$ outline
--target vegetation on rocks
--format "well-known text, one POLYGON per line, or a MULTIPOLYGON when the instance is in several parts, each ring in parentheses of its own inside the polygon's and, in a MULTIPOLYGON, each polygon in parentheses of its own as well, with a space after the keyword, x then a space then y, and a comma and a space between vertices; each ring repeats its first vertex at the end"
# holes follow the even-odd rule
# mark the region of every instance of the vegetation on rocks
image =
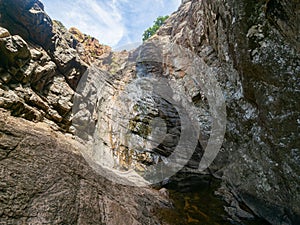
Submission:
POLYGON ((154 21, 154 25, 148 28, 143 34, 143 39, 141 40, 145 41, 155 34, 158 30, 165 22, 169 17, 170 16, 160 16, 154 21))

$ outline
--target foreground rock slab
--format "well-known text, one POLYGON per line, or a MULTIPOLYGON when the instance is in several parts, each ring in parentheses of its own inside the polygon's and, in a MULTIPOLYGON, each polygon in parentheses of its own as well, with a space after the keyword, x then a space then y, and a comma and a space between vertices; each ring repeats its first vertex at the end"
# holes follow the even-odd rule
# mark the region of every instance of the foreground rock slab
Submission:
POLYGON ((95 173, 87 164, 79 152, 80 144, 64 135, 53 131, 44 123, 35 124, 20 118, 11 117, 7 112, 0 110, 0 215, 0 224, 7 224, 157 224, 161 223, 153 216, 154 208, 167 206, 167 201, 161 197, 157 191, 115 185, 95 173))

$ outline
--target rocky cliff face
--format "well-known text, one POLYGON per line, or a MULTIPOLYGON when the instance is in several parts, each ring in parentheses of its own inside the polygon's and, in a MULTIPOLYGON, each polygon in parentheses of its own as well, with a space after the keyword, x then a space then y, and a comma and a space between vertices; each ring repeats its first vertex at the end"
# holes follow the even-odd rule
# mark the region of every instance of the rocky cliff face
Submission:
MULTIPOLYGON (((112 149, 115 155, 116 164, 124 169, 133 168, 145 172, 145 166, 162 162, 169 163, 167 157, 175 150, 184 125, 174 110, 175 104, 165 102, 168 93, 164 96, 150 96, 144 93, 141 98, 140 91, 149 89, 136 81, 143 77, 155 78, 164 77, 172 81, 173 96, 180 97, 180 93, 186 96, 193 103, 195 110, 192 114, 197 117, 201 129, 199 136, 201 146, 197 145, 196 151, 187 168, 197 168, 197 159, 202 155, 211 133, 213 112, 210 111, 209 97, 215 94, 214 90, 210 92, 194 84, 195 80, 200 77, 205 85, 209 76, 216 77, 226 101, 227 122, 225 136, 221 150, 210 169, 214 175, 223 179, 224 185, 218 192, 225 196, 228 189, 240 201, 246 203, 254 213, 274 224, 299 224, 299 171, 299 114, 298 103, 300 99, 299 92, 299 32, 299 4, 295 1, 260 1, 255 3, 244 1, 207 1, 184 1, 179 10, 170 16, 167 22, 151 40, 133 52, 128 59, 130 65, 119 71, 119 75, 107 81, 100 98, 102 103, 99 107, 99 127, 101 127, 99 137, 107 151, 112 149), (156 143, 146 144, 145 137, 151 138, 153 126, 150 122, 155 118, 165 119, 166 125, 161 127, 159 122, 154 126, 161 131, 166 129, 169 136, 159 142, 159 147, 153 148, 156 143), (187 71, 196 55, 199 59, 200 69, 193 74, 187 71)), ((238 208, 235 203, 227 199, 231 205, 226 211, 236 212, 238 208)))
MULTIPOLYGON (((121 170, 133 169, 147 176, 149 166, 168 165, 176 170, 186 163, 185 171, 196 172, 202 158, 209 156, 205 148, 221 141, 216 138, 211 142, 212 131, 217 124, 222 124, 217 131, 224 139, 217 157, 209 168, 209 172, 223 180, 223 185, 218 192, 230 205, 226 209, 233 217, 241 215, 242 211, 236 201, 243 202, 257 215, 274 224, 298 224, 300 220, 299 115, 300 64, 299 55, 299 1, 280 1, 274 0, 250 2, 244 0, 232 1, 184 0, 178 11, 171 15, 165 24, 154 37, 132 52, 115 52, 74 28, 69 31, 60 23, 52 20, 45 14, 42 4, 36 0, 0 0, 0 60, 0 106, 15 116, 42 123, 34 125, 22 119, 11 118, 6 112, 1 113, 0 150, 3 186, 3 206, 0 215, 7 223, 38 222, 92 224, 107 223, 118 224, 159 223, 147 213, 158 205, 167 204, 155 192, 143 189, 137 190, 126 198, 128 191, 126 187, 113 186, 93 172, 78 154, 73 150, 81 144, 62 135, 56 130, 78 135, 85 140, 97 139, 97 143, 101 148, 93 152, 94 162, 102 161, 106 153, 111 155, 112 161, 105 162, 121 170), (127 220, 119 219, 127 204, 131 207, 127 220), (86 211, 99 212, 99 218, 83 216, 86 211), (114 195, 120 195, 124 203, 119 207, 114 195), (168 158, 177 151, 175 162, 168 158), (8 200, 9 193, 14 193, 16 197, 8 200), (122 193, 115 194, 117 188, 122 188, 122 193), (21 210, 13 205, 19 205, 26 208, 21 210), (18 190, 10 189, 17 184, 18 190), (56 145, 54 139, 62 140, 56 145), (153 204, 149 202, 149 198, 154 198, 153 204), (49 131, 49 126, 56 131, 49 131), (226 115, 226 126, 223 119, 226 115)), ((168 178, 169 174, 154 167, 153 171, 168 178)))
POLYGON ((82 60, 89 64, 95 63, 99 62, 99 59, 102 59, 108 57, 108 56, 111 52, 111 48, 109 46, 101 45, 98 40, 88 35, 82 33, 76 28, 73 27, 69 29, 69 31, 72 35, 78 42, 79 45, 82 45, 77 47, 78 50, 81 46, 82 51, 81 52, 79 51, 82 60))
POLYGON ((44 12, 43 4, 39 0, 34 1, 28 0, 21 2, 17 0, 15 1, 1 1, 1 23, 3 27, 10 28, 10 32, 13 34, 18 34, 27 41, 27 40, 32 42, 38 44, 46 50, 52 60, 56 65, 59 72, 64 75, 69 85, 74 89, 76 86, 79 79, 86 69, 86 65, 82 64, 74 48, 74 43, 71 37, 68 33, 64 36, 65 31, 57 23, 53 23, 51 19, 44 12))
MULTIPOLYGON (((214 1, 204 0, 202 1, 185 1, 177 12, 171 16, 167 23, 158 33, 158 39, 166 38, 171 42, 184 46, 200 56, 213 71, 217 71, 216 76, 222 88, 226 99, 227 119, 227 127, 223 146, 223 150, 210 168, 216 171, 230 187, 254 212, 263 217, 273 224, 296 224, 300 222, 299 196, 299 109, 298 104, 300 99, 299 90, 300 85, 299 36, 299 1, 278 1, 274 0, 253 2, 245 1, 214 1)), ((178 56, 174 60, 181 61, 178 56)))
POLYGON ((0 0, 0 7, 0 149, 1 186, 0 200, 0 224, 155 224, 160 224, 159 220, 153 216, 155 208, 170 206, 164 197, 160 196, 158 192, 150 189, 135 189, 113 184, 93 171, 79 152, 85 147, 71 137, 75 129, 71 126, 72 116, 73 98, 78 81, 88 68, 90 53, 96 51, 98 57, 111 57, 110 48, 104 47, 97 42, 81 42, 76 35, 72 35, 61 23, 51 20, 44 11, 42 3, 34 0, 6 1, 0 0))
POLYGON ((72 106, 72 97, 78 81, 88 66, 81 61, 76 51, 71 35, 65 32, 57 23, 53 23, 49 17, 44 13, 42 4, 38 1, 1 1, 1 25, 9 29, 2 28, 1 46, 1 56, 7 60, 1 60, 2 98, 1 104, 3 108, 12 110, 15 116, 20 116, 35 121, 49 120, 55 127, 68 131, 70 126, 70 113, 72 106))

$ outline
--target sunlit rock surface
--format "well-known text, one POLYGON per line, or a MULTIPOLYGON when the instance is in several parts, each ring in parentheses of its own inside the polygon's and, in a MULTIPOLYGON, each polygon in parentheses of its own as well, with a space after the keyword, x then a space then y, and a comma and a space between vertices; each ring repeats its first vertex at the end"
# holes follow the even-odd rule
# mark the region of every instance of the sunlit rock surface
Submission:
POLYGON ((187 49, 202 60, 202 69, 197 76, 208 74, 215 76, 221 88, 226 101, 227 120, 225 137, 220 153, 210 168, 211 172, 224 180, 223 184, 241 201, 245 203, 258 215, 275 224, 298 224, 300 212, 299 205, 300 200, 299 189, 299 113, 298 104, 300 99, 299 92, 299 43, 297 39, 299 35, 299 15, 295 9, 299 9, 299 4, 295 1, 261 1, 256 3, 243 1, 185 1, 177 12, 171 15, 167 22, 155 36, 129 56, 129 64, 134 62, 134 66, 123 69, 107 86, 112 96, 110 100, 105 97, 100 105, 99 124, 103 133, 100 136, 107 147, 113 150, 118 165, 125 168, 134 167, 144 171, 145 165, 163 161, 168 150, 162 152, 136 151, 138 149, 148 149, 143 144, 144 136, 152 132, 146 117, 150 113, 154 119, 157 108, 154 99, 140 99, 141 106, 145 106, 146 111, 142 113, 146 120, 136 116, 141 113, 140 105, 128 105, 124 108, 132 110, 127 118, 131 121, 127 127, 130 143, 126 143, 127 136, 120 137, 119 127, 129 111, 122 110, 122 104, 116 103, 124 88, 142 77, 152 77, 163 76, 175 82, 173 88, 188 97, 196 108, 196 113, 201 126, 200 141, 202 147, 198 148, 198 156, 202 154, 210 133, 211 123, 207 92, 203 89, 198 89, 190 82, 195 74, 190 74, 186 70, 191 62, 189 55, 178 54, 174 51, 165 51, 159 46, 149 47, 151 42, 177 45, 187 49), (158 54, 160 58, 159 62, 152 58, 158 54), (118 112, 114 118, 114 110, 118 112), (147 56, 143 60, 143 54, 147 56))
MULTIPOLYGON (((0 107, 6 109, 13 115, 37 122, 44 122, 54 129, 79 136, 82 141, 97 141, 98 148, 92 160, 102 164, 104 153, 109 155, 107 164, 121 171, 134 169, 140 174, 149 172, 149 167, 160 163, 178 169, 187 164, 184 170, 199 173, 198 166, 209 145, 215 124, 220 124, 214 143, 222 141, 222 145, 216 159, 204 173, 210 172, 224 182, 218 192, 231 205, 227 210, 232 217, 238 217, 241 212, 237 201, 245 203, 255 214, 274 224, 300 224, 300 173, 299 138, 300 116, 298 105, 300 101, 299 22, 299 1, 275 0, 250 2, 245 0, 232 1, 190 0, 183 1, 178 11, 172 14, 155 36, 134 51, 114 52, 74 29, 69 32, 61 23, 53 21, 45 14, 42 3, 36 0, 0 0, 0 59, 0 107), (174 161, 169 158, 179 145, 181 150, 174 161), (188 135, 187 142, 181 142, 183 135, 188 135)), ((40 195, 26 190, 35 181, 19 184, 27 200, 15 192, 17 197, 10 201, 3 194, 3 204, 12 211, 0 213, 10 223, 22 222, 23 217, 40 221, 47 217, 37 213, 46 211, 38 208, 40 195), (14 211, 15 200, 33 205, 26 214, 14 211), (32 199, 27 193, 33 193, 32 199), (39 216, 31 218, 33 214, 39 216)), ((30 174, 26 162, 32 160, 19 155, 33 144, 27 142, 19 146, 9 137, 29 136, 22 133, 22 127, 6 132, 14 126, 4 124, 4 119, 1 140, 4 150, 18 148, 16 159, 22 158, 22 167, 13 167, 15 161, 8 157, 9 163, 1 161, 4 169, 17 172, 26 178, 30 174)), ((129 215, 128 223, 145 223, 149 215, 137 218, 138 210, 129 215)), ((66 184, 81 183, 81 178, 76 177, 77 166, 70 166, 71 180, 66 184)), ((130 195, 128 204, 137 206, 145 204, 135 195, 130 195)), ((10 179, 6 173, 2 179, 7 190, 11 190, 10 179)), ((95 187, 108 181, 90 178, 95 187)), ((60 212, 61 206, 55 199, 54 213, 60 212)), ((49 193, 43 188, 37 187, 37 193, 49 193)), ((44 160, 42 155, 36 157, 37 165, 44 160)), ((116 217, 123 214, 123 209, 116 209, 116 217)), ((48 145, 42 144, 41 149, 47 154, 48 145)), ((32 173, 38 173, 43 170, 38 166, 32 173)), ((43 141, 43 135, 38 134, 36 140, 43 141)), ((48 170, 51 182, 55 174, 48 170)), ((119 217, 112 220, 116 224, 121 221, 119 217)), ((1 117, 10 119, 7 113, 1 117)), ((74 156, 66 152, 66 158, 74 156)), ((59 194, 59 186, 53 195, 59 194)), ((84 159, 77 155, 80 162, 84 159)), ((90 198, 95 195, 88 193, 90 198)), ((107 192, 112 193, 115 188, 107 192)), ((155 218, 151 222, 156 224, 155 218)))
POLYGON ((47 125, 43 123, 33 123, 20 118, 11 117, 8 113, 0 110, 0 174, 1 180, 0 185, 1 189, 0 196, 0 221, 4 224, 108 224, 161 224, 152 213, 159 207, 170 207, 169 202, 156 191, 144 188, 127 187, 114 184, 98 174, 90 167, 81 155, 81 150, 84 146, 61 133, 55 132, 47 125))
POLYGON ((171 206, 166 199, 157 191, 144 188, 125 187, 109 181, 104 177, 96 173, 80 154, 86 148, 71 136, 75 132, 71 122, 74 94, 78 83, 88 66, 81 58, 78 44, 73 36, 59 22, 51 21, 44 11, 42 3, 34 0, 21 1, 0 1, 0 129, 0 224, 7 224, 161 224, 154 214, 155 209, 171 206))

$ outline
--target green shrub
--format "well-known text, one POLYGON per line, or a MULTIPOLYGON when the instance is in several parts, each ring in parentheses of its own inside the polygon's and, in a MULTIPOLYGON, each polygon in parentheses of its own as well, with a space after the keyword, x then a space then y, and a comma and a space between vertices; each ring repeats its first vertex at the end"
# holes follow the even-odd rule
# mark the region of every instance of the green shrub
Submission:
POLYGON ((157 31, 164 23, 169 16, 159 16, 156 20, 155 22, 154 20, 154 24, 153 26, 148 28, 143 34, 143 41, 145 41, 155 34, 157 31))

